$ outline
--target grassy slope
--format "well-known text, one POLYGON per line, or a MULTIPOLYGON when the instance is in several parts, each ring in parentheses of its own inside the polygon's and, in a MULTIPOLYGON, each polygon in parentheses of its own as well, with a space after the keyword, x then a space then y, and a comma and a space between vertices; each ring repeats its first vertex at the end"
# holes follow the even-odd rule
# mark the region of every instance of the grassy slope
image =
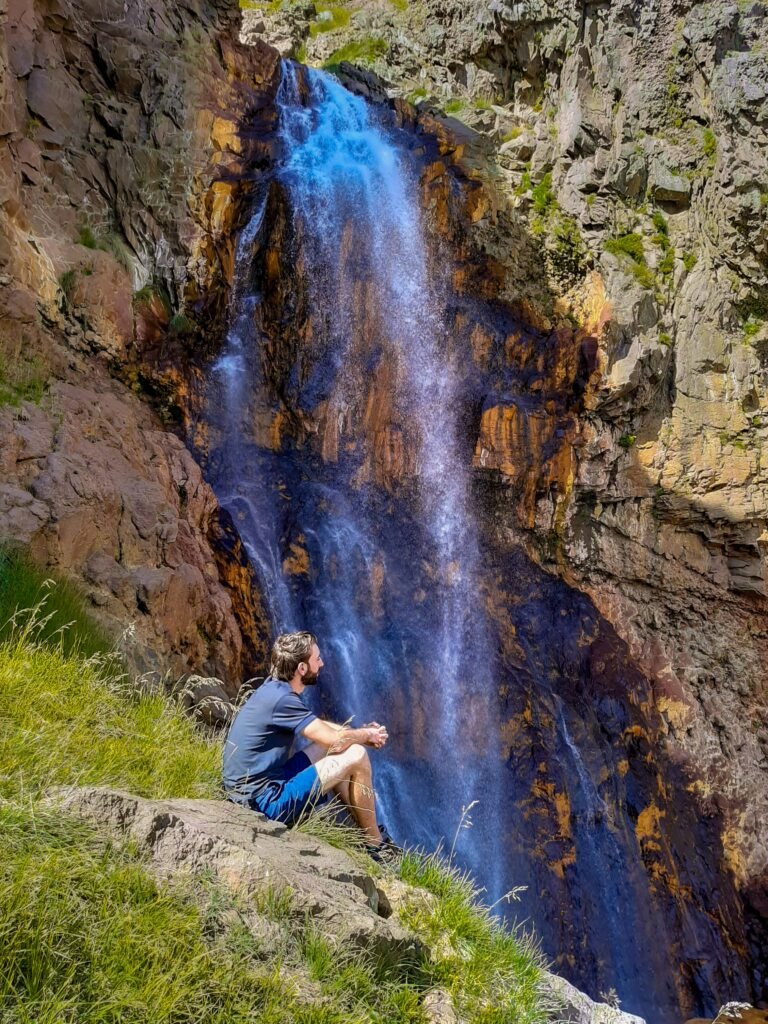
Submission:
MULTIPOLYGON (((450 990, 468 1022, 534 1024, 547 1018, 538 989, 538 959, 526 939, 501 930, 478 905, 471 881, 434 859, 407 855, 400 868, 401 876, 431 892, 415 892, 403 912, 404 921, 423 937, 432 951, 406 973, 362 956, 345 957, 307 923, 302 928, 286 915, 285 901, 266 895, 260 912, 274 923, 271 939, 261 942, 241 924, 235 899, 203 878, 165 888, 148 876, 136 852, 44 807, 37 799, 48 785, 79 783, 110 785, 151 797, 213 796, 218 790, 220 742, 201 735, 183 713, 159 696, 137 695, 118 678, 108 658, 77 651, 92 648, 91 626, 74 592, 52 589, 47 608, 81 625, 47 640, 30 625, 0 639, 0 1021, 41 1024, 123 1022, 238 1022, 328 1024, 422 1024, 421 991, 438 984, 450 990)), ((39 584, 27 566, 29 589, 39 584)))

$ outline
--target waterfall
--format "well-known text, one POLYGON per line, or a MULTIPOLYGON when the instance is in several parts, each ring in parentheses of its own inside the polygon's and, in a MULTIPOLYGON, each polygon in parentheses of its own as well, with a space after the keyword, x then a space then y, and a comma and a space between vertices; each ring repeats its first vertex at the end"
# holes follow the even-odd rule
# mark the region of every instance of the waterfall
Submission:
MULTIPOLYGON (((474 828, 489 833, 500 792, 502 765, 497 736, 498 715, 493 663, 477 588, 478 547, 473 514, 468 505, 468 466, 458 451, 457 394, 461 386, 460 369, 450 352, 446 330, 443 283, 431 272, 415 171, 384 127, 376 123, 367 104, 326 74, 308 71, 308 96, 302 97, 294 65, 286 63, 279 95, 284 160, 278 175, 289 196, 294 217, 301 221, 306 274, 314 305, 333 343, 323 375, 339 372, 361 326, 354 313, 352 295, 360 276, 370 281, 380 342, 394 352, 399 371, 398 412, 414 432, 415 470, 420 520, 424 528, 420 553, 434 568, 436 622, 429 637, 420 637, 414 658, 427 666, 439 694, 424 742, 436 752, 447 749, 462 759, 426 795, 397 760, 386 759, 380 786, 387 816, 403 838, 413 835, 413 821, 419 821, 418 835, 431 846, 458 827, 462 809, 477 799, 474 828), (366 245, 351 257, 341 252, 346 223, 366 245), (475 695, 469 714, 467 682, 475 695)), ((352 591, 356 570, 337 572, 336 585, 323 590, 324 616, 328 624, 324 638, 336 654, 339 678, 333 681, 337 698, 352 712, 364 713, 374 680, 398 678, 388 642, 381 642, 355 607, 352 591), (359 671, 366 661, 361 648, 376 645, 375 666, 367 680, 359 671)), ((361 500, 325 494, 325 500, 336 508, 334 519, 306 532, 322 563, 342 563, 349 552, 357 552, 365 574, 372 573, 374 553, 381 545, 380 525, 361 500)), ((481 842, 477 834, 461 846, 495 900, 504 892, 502 872, 474 850, 491 847, 488 833, 481 842)), ((344 392, 345 381, 333 381, 344 392)))

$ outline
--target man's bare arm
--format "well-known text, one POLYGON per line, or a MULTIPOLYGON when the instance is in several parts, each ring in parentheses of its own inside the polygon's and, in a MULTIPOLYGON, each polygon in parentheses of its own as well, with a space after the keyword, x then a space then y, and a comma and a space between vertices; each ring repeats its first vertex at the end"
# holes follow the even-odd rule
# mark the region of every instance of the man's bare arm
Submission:
POLYGON ((313 721, 301 732, 306 738, 326 748, 329 754, 341 753, 353 744, 357 743, 376 748, 383 747, 388 738, 386 728, 379 725, 372 725, 356 729, 336 725, 318 718, 313 721))

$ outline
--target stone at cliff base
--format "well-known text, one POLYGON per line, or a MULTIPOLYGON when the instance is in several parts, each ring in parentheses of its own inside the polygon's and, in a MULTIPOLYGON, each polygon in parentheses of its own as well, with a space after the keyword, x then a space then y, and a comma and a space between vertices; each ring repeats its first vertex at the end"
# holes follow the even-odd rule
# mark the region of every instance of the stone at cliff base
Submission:
POLYGON ((553 995, 564 1004, 556 1019, 564 1024, 646 1024, 642 1018, 621 1011, 605 1004, 596 1003, 564 979, 550 973, 548 980, 553 995))
POLYGON ((182 705, 193 714, 196 719, 207 725, 218 726, 228 725, 234 716, 234 704, 227 693, 222 681, 215 677, 205 677, 191 674, 184 683, 179 695, 182 705))

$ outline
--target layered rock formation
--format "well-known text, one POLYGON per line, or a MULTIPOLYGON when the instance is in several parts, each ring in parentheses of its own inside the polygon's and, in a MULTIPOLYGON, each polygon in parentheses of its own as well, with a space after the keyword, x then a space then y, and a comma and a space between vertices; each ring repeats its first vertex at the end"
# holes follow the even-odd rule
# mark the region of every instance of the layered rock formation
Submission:
POLYGON ((0 99, 0 267, 2 290, 2 502, 0 540, 26 544, 41 562, 81 578, 101 617, 116 635, 126 630, 124 647, 138 668, 176 675, 202 668, 225 677, 233 691, 240 677, 262 661, 266 626, 246 558, 234 531, 189 453, 167 429, 183 414, 175 398, 189 346, 199 339, 203 325, 219 331, 232 259, 232 192, 246 188, 242 161, 257 162, 259 142, 238 137, 236 125, 256 119, 276 69, 276 54, 266 47, 243 49, 237 42, 237 14, 228 4, 152 5, 128 10, 119 2, 11 4, 3 4, 0 99), (141 367, 161 367, 150 377, 141 367))

